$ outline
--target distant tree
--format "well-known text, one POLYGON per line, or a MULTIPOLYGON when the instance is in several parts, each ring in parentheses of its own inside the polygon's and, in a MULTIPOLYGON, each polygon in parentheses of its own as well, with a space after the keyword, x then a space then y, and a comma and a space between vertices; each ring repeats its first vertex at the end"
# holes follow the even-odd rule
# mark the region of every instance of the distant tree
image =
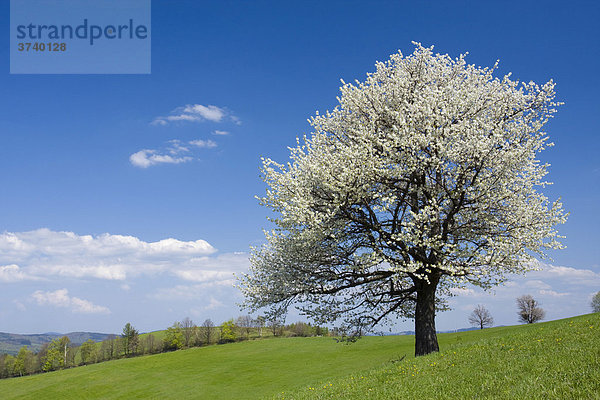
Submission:
POLYGON ((293 336, 303 337, 307 337, 312 336, 315 334, 315 330, 311 325, 311 324, 303 322, 297 322, 290 325, 289 326, 289 330, 292 332, 293 336))
POLYGON ((6 354, 0 354, 0 379, 2 379, 8 377, 8 375, 5 368, 5 362, 6 354))
POLYGON ((124 340, 120 336, 114 338, 112 342, 113 343, 112 352, 113 356, 111 357, 114 359, 120 358, 123 354, 123 344, 124 340))
POLYGON ((122 353, 122 338, 119 336, 115 335, 112 341, 111 342, 111 359, 116 359, 121 357, 122 353))
POLYGON ((493 318, 488 310, 482 305, 477 305, 477 306, 470 315, 468 319, 472 326, 479 326, 481 330, 485 327, 493 326, 493 318))
POLYGON ((540 304, 530 295, 523 295, 517 299, 518 315, 520 322, 527 323, 531 324, 539 321, 545 318, 545 311, 539 307, 540 304))
POLYGON ((26 374, 25 371, 24 358, 19 356, 22 354, 23 349, 26 349, 26 346, 22 346, 20 350, 18 355, 13 365, 13 374, 16 376, 22 376, 26 374))
POLYGON ((267 317, 267 323, 273 334, 273 336, 278 336, 282 334, 286 316, 286 311, 283 309, 278 308, 271 310, 271 312, 267 317))
POLYGON ((211 343, 213 335, 214 329, 214 324, 211 319, 206 319, 202 324, 200 328, 200 336, 202 341, 207 345, 211 343))
POLYGON ((122 340, 123 351, 126 357, 135 354, 139 343, 139 332, 129 323, 127 323, 124 328, 121 336, 122 340))
POLYGON ((66 336, 64 336, 59 339, 59 348, 62 354, 63 360, 63 367, 67 367, 72 363, 69 363, 70 358, 69 357, 69 347, 71 342, 69 338, 66 336))
POLYGON ((326 336, 330 333, 329 332, 327 327, 322 327, 317 325, 316 327, 315 325, 315 335, 318 336, 326 336))
POLYGON ((266 317, 262 316, 258 316, 253 322, 254 322, 254 327, 257 329, 258 333, 259 336, 262 337, 262 329, 264 328, 266 321, 266 317))
POLYGON ((103 361, 111 359, 110 354, 110 341, 112 340, 105 340, 100 343, 100 347, 98 353, 98 361, 103 361))
POLYGON ((44 343, 39 350, 36 355, 36 363, 37 369, 38 371, 42 371, 42 366, 44 365, 44 361, 46 357, 48 348, 50 343, 44 343))
POLYGON ((197 327, 190 318, 186 317, 180 324, 183 336, 184 342, 184 347, 189 347, 193 344, 193 340, 196 335, 197 331, 197 327))
POLYGON ((66 367, 68 367, 76 365, 75 360, 78 351, 80 347, 72 345, 68 347, 67 352, 67 361, 65 364, 66 367))
POLYGON ((225 343, 234 342, 237 338, 235 331, 236 331, 236 327, 235 323, 232 319, 225 322, 221 325, 221 332, 220 343, 225 343))
POLYGON ((63 368, 67 365, 67 358, 69 339, 66 337, 59 339, 54 339, 48 346, 46 350, 46 354, 42 361, 42 370, 45 372, 51 371, 63 368))
POLYGON ((167 329, 165 336, 163 340, 163 347, 165 351, 177 350, 184 347, 184 337, 180 322, 175 322, 172 326, 167 329))
POLYGON ((36 354, 28 349, 27 350, 24 356, 25 360, 25 372, 28 374, 32 374, 40 371, 40 366, 37 359, 36 354))
POLYGON ((18 353, 14 363, 13 370, 14 375, 21 376, 31 374, 33 371, 34 361, 34 355, 26 346, 22 346, 18 353))
POLYGON ((97 356, 96 344, 93 340, 89 339, 81 345, 80 350, 81 360, 84 365, 90 364, 96 362, 97 356))
POLYGON ((143 338, 142 337, 138 337, 138 342, 136 350, 136 354, 141 355, 146 354, 146 346, 145 348, 146 341, 141 339, 143 338))
POLYGON ((117 343, 115 335, 109 335, 106 340, 104 340, 101 344, 99 355, 99 359, 104 360, 110 360, 118 357, 119 350, 121 347, 120 343, 117 343))
POLYGON ((4 358, 4 373, 5 377, 15 376, 14 375, 14 367, 16 359, 14 356, 10 355, 6 355, 4 358))
POLYGON ((236 325, 240 330, 242 334, 246 336, 246 339, 249 339, 250 333, 252 328, 254 324, 252 317, 248 315, 242 315, 244 316, 239 316, 236 321, 236 325))
POLYGON ((593 296, 591 303, 591 305, 593 312, 597 313, 600 312, 600 291, 593 296))
POLYGON ((155 336, 153 334, 149 334, 145 337, 146 345, 146 352, 151 354, 156 352, 155 336))

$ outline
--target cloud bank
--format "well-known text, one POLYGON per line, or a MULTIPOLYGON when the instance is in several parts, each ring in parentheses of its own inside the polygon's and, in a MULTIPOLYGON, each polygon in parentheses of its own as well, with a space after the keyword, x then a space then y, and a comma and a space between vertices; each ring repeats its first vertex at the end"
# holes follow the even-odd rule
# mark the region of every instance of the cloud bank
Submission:
POLYGON ((89 301, 74 297, 70 297, 67 289, 60 289, 52 292, 48 291, 46 292, 38 290, 31 295, 31 299, 39 305, 49 305, 55 307, 70 309, 73 313, 90 314, 110 314, 111 312, 107 307, 95 305, 89 301))
POLYGON ((209 149, 217 147, 217 143, 210 139, 206 140, 199 139, 183 142, 177 139, 169 141, 166 147, 159 149, 143 149, 130 155, 129 159, 131 164, 140 168, 147 168, 151 166, 162 164, 178 164, 190 162, 197 158, 197 154, 193 150, 200 149, 209 149))
POLYGON ((0 311, 0 316, 30 326, 27 330, 43 330, 60 331, 88 329, 115 330, 124 321, 131 321, 136 324, 147 324, 145 329, 157 329, 165 326, 175 313, 201 318, 211 317, 219 319, 238 311, 235 303, 241 301, 239 292, 234 286, 236 274, 247 271, 249 266, 248 253, 221 253, 205 240, 180 240, 172 237, 154 241, 146 241, 134 236, 113 234, 87 235, 47 229, 38 229, 33 231, 0 233, 0 294, 4 306, 0 311), (69 318, 70 314, 80 315, 77 319, 69 318), (113 324, 111 328, 101 326, 108 323, 113 324), (97 323, 100 328, 89 328, 97 323))
POLYGON ((9 265, 0 266, 0 282, 9 283, 13 282, 17 282, 26 280, 35 279, 34 277, 29 276, 21 270, 19 266, 14 264, 9 265))
POLYGON ((159 154, 157 150, 144 149, 134 153, 130 156, 130 162, 135 166, 143 168, 146 168, 153 165, 162 164, 177 164, 191 161, 194 159, 188 156, 178 157, 174 157, 170 155, 166 154, 159 154))
POLYGON ((524 276, 519 275, 511 276, 509 281, 487 292, 477 287, 470 287, 452 290, 455 296, 449 300, 454 311, 447 313, 439 313, 439 322, 453 325, 458 328, 468 325, 467 317, 477 304, 482 304, 490 310, 495 319, 503 324, 518 323, 515 303, 517 297, 528 293, 541 303, 541 307, 546 311, 546 320, 550 320, 584 314, 591 312, 590 303, 592 295, 600 289, 600 273, 589 269, 582 269, 564 266, 558 266, 540 262, 536 262, 538 270, 529 272, 524 276), (457 313, 464 313, 464 320, 456 319, 457 313))
POLYGON ((212 105, 191 104, 182 107, 178 107, 167 116, 161 116, 154 119, 151 124, 164 126, 174 122, 198 122, 209 121, 219 123, 227 119, 236 124, 240 125, 240 120, 227 109, 212 105))
POLYGON ((0 234, 0 282, 17 282, 29 279, 71 278, 76 279, 95 279, 121 281, 142 276, 153 276, 165 273, 180 280, 194 282, 232 282, 234 272, 247 269, 248 264, 246 253, 213 255, 217 250, 205 240, 185 241, 169 238, 153 242, 147 242, 132 236, 117 235, 105 233, 97 236, 87 235, 78 235, 72 232, 59 232, 46 229, 39 229, 34 231, 15 233, 7 232, 0 234))

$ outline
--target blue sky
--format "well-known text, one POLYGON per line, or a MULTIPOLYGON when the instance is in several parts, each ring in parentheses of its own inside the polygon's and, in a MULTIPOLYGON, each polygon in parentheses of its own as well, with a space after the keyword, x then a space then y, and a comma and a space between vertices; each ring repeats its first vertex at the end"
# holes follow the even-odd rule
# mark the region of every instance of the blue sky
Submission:
MULTIPOLYGON (((187 316, 200 323, 207 317, 218 323, 241 314, 235 304, 242 299, 231 286, 232 274, 245 271, 250 246, 262 244, 267 212, 254 198, 266 189, 258 174, 261 155, 284 162, 297 137, 310 132, 307 117, 335 106, 340 80, 364 79, 378 61, 397 51, 412 53, 414 40, 453 56, 469 51, 468 62, 489 67, 499 58, 499 75, 511 71, 516 79, 541 83, 555 79, 558 100, 566 102, 546 128, 556 145, 541 155, 551 165, 549 179, 555 183, 544 191, 552 200, 560 195, 571 217, 561 229, 567 249, 553 253, 540 272, 517 278, 491 295, 469 288, 451 300, 455 309, 438 316, 438 329, 467 327, 467 314, 477 304, 486 304, 499 324, 516 324, 514 298, 529 292, 541 301, 550 320, 588 312, 590 295, 600 289, 600 220, 597 207, 600 202, 600 140, 598 136, 600 48, 600 6, 595 2, 495 2, 274 2, 152 0, 152 73, 148 75, 9 75, 9 49, 0 47, 2 63, 0 106, 0 331, 27 333, 76 330, 118 332, 127 321, 143 331, 162 329, 187 316)), ((9 35, 9 4, 4 1, 0 7, 2 31, 9 35)), ((398 323, 398 330, 411 329, 412 322, 398 323)))

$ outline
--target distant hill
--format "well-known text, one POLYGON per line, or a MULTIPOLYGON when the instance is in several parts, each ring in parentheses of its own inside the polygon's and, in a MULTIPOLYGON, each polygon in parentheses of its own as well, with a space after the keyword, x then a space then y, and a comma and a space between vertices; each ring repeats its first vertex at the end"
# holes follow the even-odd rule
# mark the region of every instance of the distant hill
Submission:
POLYGON ((65 334, 51 332, 53 333, 33 334, 16 334, 0 332, 0 353, 16 355, 22 346, 27 345, 30 350, 36 352, 41 348, 43 344, 64 336, 68 337, 74 345, 79 345, 90 339, 97 342, 102 341, 108 338, 110 334, 87 332, 73 332, 65 334))

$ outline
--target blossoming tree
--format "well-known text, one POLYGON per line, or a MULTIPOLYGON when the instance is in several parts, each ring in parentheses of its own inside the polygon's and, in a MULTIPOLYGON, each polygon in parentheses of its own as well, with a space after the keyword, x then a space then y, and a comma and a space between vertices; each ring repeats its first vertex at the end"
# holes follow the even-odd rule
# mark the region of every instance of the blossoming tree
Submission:
POLYGON ((273 310, 295 306, 319 323, 339 322, 363 330, 399 318, 415 318, 416 356, 438 351, 434 313, 447 307, 445 300, 452 290, 472 283, 486 289, 503 281, 506 274, 527 271, 534 255, 544 256, 546 249, 561 248, 555 226, 567 219, 559 200, 552 203, 537 189, 544 187, 548 164, 542 164, 535 156, 551 144, 542 128, 556 110, 554 82, 541 85, 510 80, 510 74, 500 79, 492 75, 497 67, 483 68, 467 64, 464 55, 454 59, 417 44, 413 55, 394 54, 387 62, 380 62, 364 82, 342 83, 339 105, 332 111, 310 118, 314 132, 291 150, 291 161, 284 165, 264 158, 262 171, 269 190, 260 202, 274 211, 274 229, 266 234, 266 245, 253 250, 250 272, 241 278, 240 285, 250 309, 269 307, 273 310))

